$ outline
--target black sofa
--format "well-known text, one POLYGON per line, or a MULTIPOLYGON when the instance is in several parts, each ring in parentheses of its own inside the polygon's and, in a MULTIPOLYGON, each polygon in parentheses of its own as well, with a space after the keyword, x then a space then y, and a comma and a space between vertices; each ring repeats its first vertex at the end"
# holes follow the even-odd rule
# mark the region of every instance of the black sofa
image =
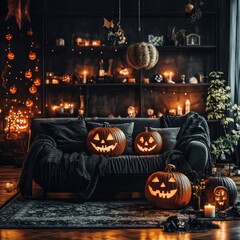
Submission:
POLYGON ((88 118, 84 119, 70 118, 36 118, 31 120, 31 129, 29 142, 30 146, 26 159, 24 162, 22 172, 19 183, 19 189, 23 196, 31 196, 32 192, 32 179, 36 182, 43 188, 44 192, 79 192, 81 198, 86 199, 90 198, 93 193, 120 192, 143 192, 146 181, 150 174, 157 171, 164 170, 166 164, 171 163, 175 165, 178 171, 185 173, 191 180, 196 176, 193 172, 208 174, 211 166, 211 161, 209 148, 210 144, 210 140, 208 126, 205 119, 195 112, 191 112, 184 116, 165 116, 153 119, 149 118, 88 118), (128 147, 130 150, 123 155, 116 157, 107 157, 93 155, 83 150, 76 151, 74 150, 69 153, 64 152, 64 142, 57 142, 49 129, 45 128, 46 123, 55 124, 60 128, 70 123, 78 123, 80 120, 85 122, 87 131, 94 127, 94 123, 99 123, 108 122, 113 125, 133 123, 132 139, 128 147), (164 128, 171 132, 171 128, 179 128, 174 149, 155 155, 135 155, 133 147, 133 142, 138 133, 143 132, 145 127, 151 127, 155 129, 164 128))

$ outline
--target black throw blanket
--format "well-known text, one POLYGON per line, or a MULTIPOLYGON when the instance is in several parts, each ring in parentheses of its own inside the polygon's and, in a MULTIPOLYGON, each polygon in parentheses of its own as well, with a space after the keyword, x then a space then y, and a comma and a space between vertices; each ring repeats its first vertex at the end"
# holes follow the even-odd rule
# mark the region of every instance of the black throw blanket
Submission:
POLYGON ((169 116, 171 115, 164 116, 160 119, 162 128, 163 127, 180 127, 180 130, 177 137, 177 141, 176 143, 175 150, 178 150, 184 153, 185 152, 188 145, 191 141, 199 141, 203 143, 204 143, 208 150, 208 159, 205 174, 209 175, 212 165, 212 160, 210 152, 210 145, 211 143, 210 138, 210 134, 207 122, 204 117, 200 116, 197 112, 191 112, 183 116, 169 116))
POLYGON ((20 192, 24 197, 28 197, 32 196, 32 180, 35 179, 47 180, 47 186, 44 186, 48 189, 57 184, 65 183, 73 187, 79 193, 79 197, 84 200, 89 199, 94 191, 99 178, 105 170, 108 159, 105 157, 97 155, 88 155, 84 153, 77 153, 67 154, 56 148, 56 142, 50 136, 44 135, 39 135, 34 141, 24 162, 18 186, 20 192), (44 168, 45 171, 41 171, 41 167, 44 168), (45 175, 38 176, 43 173, 45 175))

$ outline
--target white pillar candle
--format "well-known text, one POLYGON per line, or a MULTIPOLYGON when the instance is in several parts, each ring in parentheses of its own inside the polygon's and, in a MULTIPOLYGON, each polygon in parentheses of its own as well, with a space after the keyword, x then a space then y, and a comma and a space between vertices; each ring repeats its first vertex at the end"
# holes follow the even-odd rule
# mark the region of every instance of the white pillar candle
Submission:
POLYGON ((215 206, 208 204, 210 205, 205 205, 204 208, 204 213, 205 217, 207 217, 214 218, 215 216, 215 206))
POLYGON ((87 72, 85 71, 83 71, 83 83, 86 83, 87 81, 87 72))
POLYGON ((189 113, 190 111, 190 101, 188 98, 185 103, 185 114, 189 113))
POLYGON ((179 105, 178 104, 177 111, 177 115, 182 116, 182 107, 179 105))

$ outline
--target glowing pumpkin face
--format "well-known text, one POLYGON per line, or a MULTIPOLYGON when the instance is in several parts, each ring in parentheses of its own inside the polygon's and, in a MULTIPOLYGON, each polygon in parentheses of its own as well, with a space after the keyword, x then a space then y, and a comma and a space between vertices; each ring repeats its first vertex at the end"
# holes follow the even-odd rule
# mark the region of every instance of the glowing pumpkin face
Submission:
POLYGON ((9 60, 13 60, 15 58, 15 54, 13 52, 9 52, 7 55, 7 56, 9 60))
POLYGON ((30 52, 28 56, 29 59, 31 60, 35 60, 36 58, 36 53, 32 52, 30 52))
POLYGON ((8 35, 7 33, 5 37, 8 41, 12 40, 13 37, 12 34, 8 33, 8 35))
POLYGON ((191 199, 192 191, 191 184, 187 177, 183 174, 178 172, 171 172, 171 168, 166 172, 156 172, 151 175, 148 179, 145 186, 145 195, 148 201, 158 208, 165 209, 176 209, 181 208, 187 205, 191 199))
POLYGON ((214 204, 219 210, 223 210, 228 208, 229 206, 229 199, 228 194, 229 196, 228 192, 227 188, 226 188, 222 186, 219 186, 214 189, 214 200, 215 198, 214 204))
POLYGON ((18 126, 18 130, 21 132, 27 131, 26 130, 28 127, 28 121, 27 117, 19 117, 17 121, 18 126))
POLYGON ((15 94, 17 91, 17 87, 14 85, 15 86, 11 86, 9 89, 9 90, 11 94, 15 94))
POLYGON ((32 77, 32 73, 31 70, 27 70, 25 73, 25 77, 28 79, 30 79, 32 77))
POLYGON ((34 81, 34 85, 36 86, 40 86, 41 84, 41 79, 39 78, 35 78, 34 81))
POLYGON ((161 135, 157 132, 149 132, 147 127, 146 129, 145 127, 145 132, 139 133, 135 139, 134 146, 135 148, 135 152, 138 154, 144 155, 145 154, 155 154, 160 153, 160 152, 162 148, 162 139, 161 135))
POLYGON ((34 104, 32 100, 29 99, 25 101, 27 102, 25 103, 26 107, 30 108, 33 107, 34 104))
POLYGON ((91 153, 98 154, 113 156, 118 156, 122 154, 126 146, 126 138, 122 130, 116 127, 111 127, 108 123, 104 123, 103 127, 97 127, 93 129, 88 133, 87 140, 87 145, 88 149, 91 153))
POLYGON ((35 85, 31 85, 33 86, 29 87, 29 91, 31 94, 35 94, 37 91, 37 87, 35 85))

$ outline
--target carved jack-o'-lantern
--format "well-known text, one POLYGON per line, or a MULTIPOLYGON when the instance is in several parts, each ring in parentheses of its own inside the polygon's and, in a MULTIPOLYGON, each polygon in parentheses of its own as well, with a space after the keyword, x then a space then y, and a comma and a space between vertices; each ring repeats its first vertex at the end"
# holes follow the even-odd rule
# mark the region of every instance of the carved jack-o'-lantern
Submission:
POLYGON ((13 37, 11 33, 9 33, 5 35, 5 37, 8 41, 12 40, 13 37))
POLYGON ((23 116, 21 117, 20 117, 17 119, 18 131, 23 132, 27 129, 28 125, 28 118, 23 116))
POLYGON ((31 60, 35 60, 36 58, 36 53, 32 52, 30 52, 28 56, 29 59, 31 60))
POLYGON ((113 156, 118 156, 122 154, 126 146, 126 138, 122 130, 116 127, 111 127, 108 123, 104 123, 102 127, 97 127, 93 129, 88 133, 87 140, 87 145, 88 149, 91 153, 98 154, 113 156))
POLYGON ((15 54, 13 52, 9 52, 7 55, 7 56, 9 60, 13 60, 15 58, 15 54))
POLYGON ((31 70, 27 70, 25 73, 25 77, 28 79, 30 79, 32 76, 32 71, 31 70))
POLYGON ((160 153, 160 152, 162 148, 162 139, 161 135, 158 132, 154 131, 150 132, 146 126, 145 131, 145 132, 143 132, 139 133, 135 139, 134 145, 135 151, 138 154, 143 154, 141 155, 150 154, 155 154, 160 153))
POLYGON ((31 85, 33 86, 29 87, 29 91, 31 94, 35 94, 37 91, 37 87, 35 85, 31 85))
POLYGON ((34 85, 36 86, 40 86, 41 84, 41 79, 39 78, 35 78, 34 81, 34 85))
POLYGON ((17 87, 14 85, 10 87, 9 90, 11 94, 15 94, 17 91, 17 87))
POLYGON ((214 189, 214 204, 219 210, 223 210, 228 208, 229 206, 229 196, 227 188, 226 188, 222 186, 219 186, 214 189))
POLYGON ((26 107, 30 108, 33 107, 34 104, 32 100, 30 99, 28 99, 28 101, 27 99, 25 103, 26 107))
POLYGON ((187 205, 191 199, 192 191, 191 184, 187 177, 183 174, 178 172, 171 172, 176 167, 170 164, 166 166, 165 172, 161 171, 153 173, 148 179, 145 186, 145 196, 150 203, 154 206, 158 208, 167 209, 176 209, 181 208, 187 205))
POLYGON ((205 193, 206 201, 211 204, 213 205, 215 201, 214 194, 214 192, 215 188, 220 186, 224 187, 228 190, 229 200, 229 205, 231 206, 236 202, 237 196, 238 190, 237 192, 237 187, 235 183, 231 178, 227 177, 215 176, 217 177, 209 177, 205 182, 205 193))

